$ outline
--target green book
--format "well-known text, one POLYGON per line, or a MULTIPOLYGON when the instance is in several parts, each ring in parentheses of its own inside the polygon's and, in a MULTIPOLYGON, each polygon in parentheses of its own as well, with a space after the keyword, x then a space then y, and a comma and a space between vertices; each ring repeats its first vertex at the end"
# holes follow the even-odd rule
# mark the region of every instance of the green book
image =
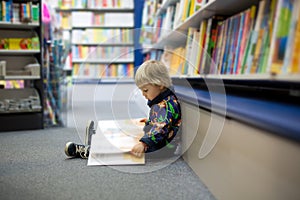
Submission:
POLYGON ((36 5, 32 5, 32 21, 34 22, 38 22, 39 20, 39 5, 38 4, 36 5))

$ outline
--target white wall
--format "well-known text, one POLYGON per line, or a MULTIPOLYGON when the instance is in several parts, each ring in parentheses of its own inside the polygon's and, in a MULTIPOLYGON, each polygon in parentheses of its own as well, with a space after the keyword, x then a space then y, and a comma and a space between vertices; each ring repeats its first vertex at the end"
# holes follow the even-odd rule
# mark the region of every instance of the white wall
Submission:
POLYGON ((188 149, 183 156, 185 160, 208 187, 218 200, 234 200, 239 199, 248 200, 280 200, 284 199, 295 200, 300 198, 300 145, 297 143, 234 120, 226 119, 221 116, 212 114, 211 113, 186 103, 182 103, 183 117, 183 141, 186 149, 188 149), (199 156, 199 152, 203 145, 206 149, 211 149, 206 156, 199 156), (213 133, 214 127, 218 129, 222 127, 220 135, 213 133), (195 116, 200 115, 200 121, 192 120, 195 116))

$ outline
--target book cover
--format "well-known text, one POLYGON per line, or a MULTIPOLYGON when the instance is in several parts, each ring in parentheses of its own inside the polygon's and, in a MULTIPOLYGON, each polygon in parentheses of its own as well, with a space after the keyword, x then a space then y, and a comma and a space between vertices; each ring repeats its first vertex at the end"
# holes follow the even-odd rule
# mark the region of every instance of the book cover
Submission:
POLYGON ((256 69, 256 73, 265 73, 266 71, 267 61, 269 56, 270 48, 270 41, 272 36, 273 28, 274 23, 277 0, 271 0, 269 7, 269 11, 268 15, 269 15, 267 24, 265 27, 265 34, 263 35, 262 42, 262 46, 260 51, 258 55, 258 61, 256 69))
POLYGON ((254 10, 253 6, 245 11, 244 12, 244 28, 242 28, 242 32, 243 31, 240 45, 240 49, 239 54, 237 66, 236 70, 236 74, 240 74, 241 73, 241 69, 242 61, 245 51, 248 38, 249 38, 249 34, 251 26, 251 13, 253 8, 254 10))
POLYGON ((233 68, 235 56, 239 35, 239 30, 241 14, 240 13, 234 16, 233 17, 233 27, 230 44, 230 48, 229 52, 227 65, 225 74, 232 74, 233 72, 233 68))
POLYGON ((271 73, 277 73, 275 74, 281 73, 281 69, 283 65, 284 58, 286 51, 288 36, 290 25, 293 6, 293 1, 291 0, 283 0, 282 4, 278 11, 279 17, 278 25, 276 30, 274 30, 275 37, 274 44, 274 50, 272 55, 271 68, 271 73))
POLYGON ((187 74, 192 76, 193 74, 194 76, 194 72, 196 67, 197 57, 197 53, 199 41, 199 32, 198 30, 194 30, 193 35, 192 46, 189 59, 188 61, 188 65, 187 74))
POLYGON ((199 36, 198 51, 197 55, 195 67, 195 74, 200 74, 201 67, 200 64, 202 60, 203 53, 203 49, 205 45, 205 38, 207 26, 207 20, 204 20, 200 22, 199 36))
POLYGON ((294 45, 292 52, 291 63, 290 63, 288 71, 291 73, 300 73, 300 55, 299 57, 300 51, 300 11, 298 14, 298 19, 295 32, 294 45))
POLYGON ((212 23, 213 19, 211 18, 210 17, 207 21, 207 25, 205 37, 205 42, 202 52, 201 60, 200 64, 199 71, 200 74, 204 74, 206 59, 210 59, 206 57, 208 57, 208 51, 210 39, 211 33, 212 23))
POLYGON ((261 56, 264 51, 265 53, 265 49, 268 44, 266 43, 268 38, 269 24, 273 22, 269 20, 271 17, 272 0, 266 0, 266 4, 263 11, 262 18, 260 25, 260 27, 258 33, 257 41, 254 49, 253 50, 253 59, 252 64, 250 69, 250 73, 253 74, 258 72, 260 67, 259 64, 260 54, 261 56))
POLYGON ((220 48, 219 58, 218 59, 218 63, 216 67, 217 67, 217 74, 221 74, 222 70, 224 55, 227 39, 229 25, 230 19, 228 19, 224 21, 223 26, 224 26, 223 29, 222 40, 220 48))
POLYGON ((144 123, 140 122, 140 119, 126 119, 124 120, 104 120, 98 121, 98 125, 97 127, 96 134, 92 136, 91 146, 88 161, 88 166, 97 165, 138 165, 145 164, 145 157, 143 156, 139 158, 131 154, 130 152, 133 146, 138 143, 143 134, 143 129, 144 123))
POLYGON ((291 22, 289 29, 289 33, 287 45, 288 51, 285 55, 282 69, 282 73, 286 74, 289 73, 299 73, 300 71, 300 60, 299 56, 295 56, 300 54, 299 48, 300 32, 300 10, 300 1, 294 1, 294 6, 292 15, 291 22), (295 61, 299 60, 295 64, 293 68, 289 68, 289 67, 293 58, 295 61))
POLYGON ((240 12, 240 19, 238 34, 237 42, 235 50, 235 54, 233 64, 233 68, 231 73, 233 74, 237 74, 237 70, 238 62, 239 59, 241 54, 240 55, 241 49, 241 45, 243 37, 243 33, 245 28, 244 23, 245 25, 245 18, 246 12, 242 12, 241 14, 240 12))
POLYGON ((193 38, 194 31, 197 31, 197 29, 192 27, 189 27, 188 30, 186 41, 186 52, 184 65, 182 69, 182 74, 187 74, 188 69, 189 65, 189 62, 191 62, 191 54, 192 50, 193 38))
POLYGON ((248 56, 245 65, 245 73, 249 74, 250 72, 253 61, 255 51, 256 47, 259 37, 259 33, 261 25, 263 19, 264 11, 266 6, 267 0, 262 0, 264 1, 260 1, 259 5, 258 12, 255 22, 255 26, 252 32, 251 33, 251 39, 250 39, 248 56))
POLYGON ((250 17, 250 26, 247 40, 245 42, 245 48, 243 56, 241 63, 240 70, 240 74, 244 74, 246 69, 246 64, 248 57, 249 53, 250 55, 251 40, 252 36, 253 28, 255 21, 256 10, 257 10, 256 6, 252 6, 251 8, 250 17))
POLYGON ((222 65, 220 71, 221 69, 221 74, 225 74, 227 70, 227 65, 230 52, 230 47, 232 39, 233 27, 233 19, 234 21, 233 17, 230 17, 228 21, 228 29, 227 29, 225 45, 223 54, 222 65))
POLYGON ((210 74, 218 74, 218 64, 220 59, 222 44, 224 36, 225 27, 225 23, 222 23, 218 25, 217 30, 217 42, 216 47, 215 47, 213 52, 211 65, 210 70, 211 68, 210 74))

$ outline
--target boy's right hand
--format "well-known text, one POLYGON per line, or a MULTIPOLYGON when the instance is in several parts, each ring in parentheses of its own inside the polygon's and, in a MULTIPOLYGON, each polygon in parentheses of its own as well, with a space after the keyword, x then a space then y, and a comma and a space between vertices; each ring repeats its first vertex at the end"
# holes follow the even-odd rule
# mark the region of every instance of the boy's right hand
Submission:
POLYGON ((138 157, 142 157, 142 156, 144 153, 147 145, 142 142, 140 142, 134 146, 131 150, 131 154, 132 154, 138 157))

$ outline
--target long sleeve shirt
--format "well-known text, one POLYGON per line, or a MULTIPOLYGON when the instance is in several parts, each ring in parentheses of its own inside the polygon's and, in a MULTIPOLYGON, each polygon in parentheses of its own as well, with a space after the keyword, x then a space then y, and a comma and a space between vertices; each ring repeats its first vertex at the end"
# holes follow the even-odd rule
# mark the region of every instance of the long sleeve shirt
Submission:
POLYGON ((139 140, 144 143, 148 146, 146 152, 152 152, 157 150, 169 144, 177 134, 181 124, 181 112, 180 105, 176 96, 171 90, 167 89, 156 97, 151 101, 148 101, 148 105, 150 109, 149 117, 145 124, 144 129, 144 136, 139 140))

